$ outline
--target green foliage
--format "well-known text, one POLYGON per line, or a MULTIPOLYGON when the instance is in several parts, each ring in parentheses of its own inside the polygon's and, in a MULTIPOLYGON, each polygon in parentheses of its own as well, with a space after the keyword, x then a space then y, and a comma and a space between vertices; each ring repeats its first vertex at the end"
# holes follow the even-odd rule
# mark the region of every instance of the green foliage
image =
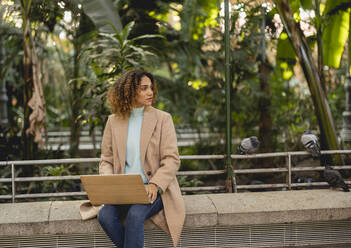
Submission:
POLYGON ((342 6, 349 1, 343 0, 327 0, 326 7, 324 12, 323 33, 323 56, 325 65, 336 68, 340 66, 341 57, 349 34, 349 23, 351 7, 347 8, 338 8, 342 6))
POLYGON ((284 32, 282 32, 278 40, 277 48, 276 63, 279 65, 283 72, 283 78, 287 80, 291 78, 293 75, 293 68, 296 64, 296 54, 292 46, 291 45, 289 38, 288 40, 288 35, 284 32))
MULTIPOLYGON (((294 14, 295 21, 300 21, 300 8, 307 10, 314 9, 315 13, 317 8, 321 9, 322 15, 319 20, 318 14, 310 20, 310 24, 316 28, 318 28, 321 23, 323 46, 323 55, 318 55, 323 57, 324 64, 330 67, 339 68, 342 54, 348 37, 349 23, 351 4, 349 0, 337 0, 317 1, 320 5, 315 7, 316 1, 308 0, 294 0, 289 2, 290 6, 294 14)), ((316 39, 315 35, 312 38, 316 39)))
MULTIPOLYGON (((12 188, 11 183, 0 183, 0 195, 11 195, 12 193, 12 188)), ((0 178, 11 178, 11 167, 8 163, 8 165, 0 167, 0 178)), ((22 172, 22 170, 21 169, 17 169, 15 173, 15 177, 18 177, 22 172)), ((9 200, 0 200, 0 203, 4 202, 4 203, 8 201, 9 200)))
MULTIPOLYGON (((11 178, 11 167, 9 166, 2 166, 4 167, 0 167, 0 178, 11 178)), ((11 185, 8 183, 0 183, 0 195, 10 195, 11 193, 11 185)), ((0 202, 2 202, 1 199, 0 202)))
POLYGON ((196 178, 194 178, 190 179, 189 176, 177 176, 180 187, 195 187, 199 186, 203 184, 204 183, 196 178))
POLYGON ((84 13, 90 17, 100 32, 109 33, 113 33, 114 31, 110 24, 116 27, 117 31, 121 31, 123 27, 117 10, 112 0, 106 0, 102 1, 98 0, 85 0, 81 1, 84 11, 84 13))
MULTIPOLYGON (((300 63, 304 70, 304 75, 309 87, 314 105, 315 112, 318 118, 321 136, 321 149, 339 150, 339 146, 337 138, 337 134, 334 126, 334 122, 327 99, 321 84, 321 76, 313 61, 311 52, 309 51, 307 42, 305 36, 298 28, 296 23, 288 21, 293 15, 289 9, 284 7, 285 0, 280 0, 277 7, 285 27, 288 31, 293 46, 299 58, 300 63)), ((336 164, 344 164, 340 156, 334 156, 336 164)))
POLYGON ((272 74, 271 80, 272 102, 272 106, 276 106, 271 109, 271 115, 273 119, 274 127, 273 133, 279 139, 275 148, 274 151, 290 151, 303 149, 300 143, 300 134, 302 134, 304 130, 308 129, 315 130, 319 126, 315 115, 310 114, 314 112, 313 107, 308 90, 307 85, 299 82, 293 77, 288 80, 284 79, 283 72, 279 67, 276 67, 272 74))
POLYGON ((33 22, 38 22, 43 24, 48 28, 49 32, 53 32, 56 24, 57 24, 57 21, 63 18, 64 13, 63 9, 59 7, 59 1, 34 0, 31 0, 31 7, 30 14, 32 23, 33 22))
POLYGON ((9 194, 10 190, 10 189, 9 185, 6 185, 2 183, 0 183, 0 195, 5 195, 9 194))
POLYGON ((305 9, 311 9, 313 7, 313 3, 312 1, 314 0, 300 0, 300 2, 301 6, 305 9))
POLYGON ((89 53, 88 60, 92 65, 95 73, 98 78, 112 78, 129 69, 142 66, 142 63, 146 63, 148 56, 155 56, 155 54, 149 51, 150 47, 145 45, 139 45, 135 42, 142 39, 156 38, 160 38, 160 36, 152 35, 144 35, 129 39, 128 38, 135 22, 130 22, 120 33, 114 26, 115 33, 112 34, 100 33, 98 38, 93 41, 85 51, 89 53))
POLYGON ((213 27, 218 25, 216 19, 218 18, 220 1, 216 0, 217 1, 209 0, 202 1, 196 0, 185 0, 183 4, 183 9, 180 14, 181 18, 181 28, 182 30, 181 35, 181 39, 188 43, 192 39, 196 40, 203 39, 203 35, 206 27, 213 27))
MULTIPOLYGON (((204 184, 202 181, 195 177, 193 178, 188 177, 190 176, 177 176, 178 182, 180 187, 196 187, 200 186, 204 184)), ((187 194, 185 193, 187 192, 183 192, 183 195, 187 194)))
POLYGON ((157 38, 163 38, 158 35, 142 35, 129 39, 130 34, 134 26, 134 21, 125 26, 120 33, 114 26, 115 33, 108 34, 104 33, 99 33, 97 38, 92 41, 84 51, 84 60, 91 65, 93 73, 87 77, 83 77, 79 79, 84 85, 84 96, 85 102, 82 118, 84 118, 84 122, 89 124, 91 131, 97 126, 104 127, 107 117, 110 113, 106 103, 106 94, 108 89, 123 72, 130 69, 143 67, 150 62, 150 57, 156 58, 156 56, 149 46, 138 43, 139 41, 157 38))
MULTIPOLYGON (((288 1, 294 15, 295 21, 300 21, 300 9, 309 10, 319 8, 323 9, 321 19, 320 21, 317 15, 311 19, 309 24, 317 28, 321 22, 322 25, 323 55, 318 55, 323 57, 324 64, 330 67, 339 68, 341 59, 348 36, 350 12, 351 8, 351 3, 347 0, 327 0, 325 4, 320 4, 320 6, 315 6, 312 0, 288 1)), ((278 40, 277 57, 279 59, 294 59, 294 53, 291 52, 292 48, 287 42, 283 33, 284 38, 278 40)), ((316 39, 315 35, 311 36, 312 40, 316 39)), ((313 49, 313 46, 309 47, 313 49)))
MULTIPOLYGON (((71 190, 73 186, 73 181, 69 180, 59 180, 57 181, 46 181, 41 184, 41 188, 39 192, 47 193, 71 191, 71 190)), ((74 165, 64 165, 50 166, 51 165, 40 168, 39 175, 44 177, 49 176, 66 176, 71 175, 73 174, 71 170, 72 166, 74 165)), ((32 183, 30 187, 28 188, 32 188, 35 183, 32 183)))
MULTIPOLYGON (((257 126, 259 113, 258 104, 251 104, 259 101, 259 85, 258 62, 261 52, 259 44, 262 37, 257 31, 261 25, 260 8, 249 8, 247 4, 238 5, 238 10, 232 15, 231 46, 231 77, 233 90, 232 91, 232 101, 231 105, 232 111, 233 138, 243 137, 245 135, 257 135, 255 130, 257 126), (247 17, 245 18, 246 23, 239 28, 234 28, 239 18, 238 11, 246 12, 247 17)), ((223 112, 225 108, 224 85, 223 73, 217 73, 224 71, 224 43, 222 31, 218 29, 213 28, 211 38, 207 39, 204 46, 210 48, 201 53, 201 60, 203 64, 201 73, 201 77, 204 81, 209 82, 207 86, 199 90, 200 102, 204 104, 203 109, 208 113, 204 115, 203 122, 208 123, 208 127, 215 131, 217 130, 224 135, 225 121, 225 116, 223 112)))
MULTIPOLYGON (((224 152, 223 140, 225 123, 224 60, 224 44, 222 27, 218 25, 224 21, 218 16, 220 1, 204 0, 187 0, 183 1, 151 0, 140 1, 124 0, 116 1, 124 28, 122 31, 108 24, 114 32, 107 34, 98 34, 92 22, 94 13, 101 15, 103 9, 97 8, 79 9, 75 1, 53 1, 47 4, 42 0, 33 0, 34 12, 37 16, 33 17, 40 60, 44 62, 42 76, 48 78, 44 86, 47 105, 48 127, 69 127, 73 113, 73 99, 81 103, 74 121, 79 121, 81 126, 89 125, 91 131, 98 126, 103 126, 110 112, 106 104, 106 91, 124 70, 136 67, 146 68, 156 75, 159 91, 157 107, 172 113, 176 127, 189 127, 200 132, 204 127, 219 135, 214 138, 201 137, 198 145, 180 148, 181 154, 216 154, 224 152), (67 23, 63 18, 65 12, 72 13, 72 21, 67 23), (175 24, 167 22, 172 15, 180 18, 175 24), (160 39, 156 34, 160 34, 165 38, 160 39), (60 38, 64 32, 66 38, 60 38), (55 41, 55 45, 46 45, 55 41)), ((300 150, 298 136, 305 128, 318 129, 318 124, 314 112, 311 97, 303 80, 296 78, 295 56, 287 39, 283 39, 284 33, 278 35, 273 18, 277 12, 274 8, 266 13, 266 30, 267 56, 272 68, 270 83, 271 91, 271 103, 270 113, 272 117, 274 138, 273 151, 300 150)), ((261 9, 254 1, 238 1, 234 7, 231 25, 232 113, 233 137, 236 141, 244 136, 257 135, 259 124, 259 115, 258 100, 262 95, 259 84, 260 77, 258 69, 262 52, 260 46, 262 39, 260 28, 262 18, 261 9), (239 19, 246 21, 239 25, 239 19)), ((9 99, 10 139, 2 143, 6 153, 12 152, 9 158, 20 158, 21 144, 15 139, 20 133, 23 122, 23 111, 21 105, 23 101, 23 53, 21 32, 12 25, 11 29, 0 29, 2 36, 5 40, 6 60, 1 62, 1 69, 6 81, 9 99)), ((341 70, 331 72, 329 99, 332 112, 337 119, 336 123, 340 126, 342 118, 340 111, 343 107, 343 98, 342 75, 341 70)), ((213 165, 203 161, 183 161, 181 170, 223 168, 222 161, 215 161, 213 165)), ((315 1, 307 0, 295 0, 290 2, 295 14, 295 20, 299 19, 300 8, 311 9, 315 1)), ((343 12, 336 6, 329 15, 323 12, 327 17, 323 25, 329 25, 330 18, 343 12)), ((48 152, 47 158, 66 155, 61 152, 48 152)), ((326 40, 324 44, 331 42, 331 48, 326 50, 334 51, 336 45, 335 40, 326 40)), ((36 158, 45 158, 45 154, 37 153, 36 158)), ((312 19, 310 24, 315 25, 317 20, 312 19)), ((54 186, 50 183, 47 190, 54 186)), ((65 173, 63 169, 57 173, 65 173)))

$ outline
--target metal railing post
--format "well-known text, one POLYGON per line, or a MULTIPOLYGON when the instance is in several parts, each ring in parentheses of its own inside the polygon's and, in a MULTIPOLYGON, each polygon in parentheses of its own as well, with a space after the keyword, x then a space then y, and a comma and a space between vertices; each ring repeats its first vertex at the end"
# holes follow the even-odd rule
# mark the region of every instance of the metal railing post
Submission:
POLYGON ((11 167, 11 175, 12 191, 12 203, 15 203, 15 166, 12 162, 11 167))

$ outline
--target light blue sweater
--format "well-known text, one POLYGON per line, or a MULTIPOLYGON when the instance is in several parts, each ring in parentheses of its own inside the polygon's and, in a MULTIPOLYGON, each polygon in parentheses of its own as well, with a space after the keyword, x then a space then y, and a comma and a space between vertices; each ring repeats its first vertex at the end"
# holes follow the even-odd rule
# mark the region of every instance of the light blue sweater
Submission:
POLYGON ((128 127, 127 144, 126 155, 126 159, 125 174, 140 174, 142 177, 144 183, 149 183, 143 171, 141 162, 140 149, 140 137, 142 124, 144 107, 139 108, 133 108, 132 112, 129 118, 128 127))

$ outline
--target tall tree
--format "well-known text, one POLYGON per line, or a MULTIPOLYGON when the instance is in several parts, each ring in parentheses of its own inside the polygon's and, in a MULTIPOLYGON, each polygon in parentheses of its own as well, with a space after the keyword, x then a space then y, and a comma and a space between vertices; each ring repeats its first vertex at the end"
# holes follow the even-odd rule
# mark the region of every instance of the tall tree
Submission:
POLYGON ((81 62, 80 60, 83 47, 88 41, 92 37, 92 33, 95 28, 104 33, 112 33, 115 31, 113 27, 118 28, 116 29, 122 31, 122 26, 118 12, 118 10, 114 5, 112 0, 101 1, 97 0, 89 0, 87 1, 82 1, 82 5, 83 9, 80 9, 77 4, 71 3, 67 0, 66 4, 73 13, 73 21, 75 29, 71 30, 73 49, 73 70, 72 79, 70 85, 72 90, 70 99, 71 103, 70 130, 70 156, 74 157, 78 155, 83 117, 82 111, 85 104, 84 101, 84 82, 79 78, 83 75, 80 70, 81 62), (94 28, 92 24, 96 24, 94 28))
MULTIPOLYGON (((326 96, 321 84, 320 76, 316 67, 309 47, 306 38, 299 25, 295 20, 289 4, 287 0, 277 0, 277 8, 292 45, 297 55, 300 64, 303 70, 306 79, 308 83, 314 105, 320 128, 321 138, 323 142, 322 145, 322 149, 335 150, 339 149, 334 121, 330 109, 326 96)), ((340 156, 335 156, 336 161, 334 162, 341 164, 342 160, 340 156)))
POLYGON ((70 100, 71 104, 70 127, 70 156, 75 158, 78 154, 80 141, 80 137, 82 128, 82 112, 84 104, 83 95, 84 90, 82 80, 81 82, 80 78, 82 74, 80 71, 80 59, 82 47, 87 40, 86 37, 88 24, 92 22, 87 21, 87 16, 78 8, 74 7, 75 11, 73 13, 73 21, 77 28, 74 28, 71 33, 72 35, 73 52, 72 63, 73 69, 71 77, 73 79, 70 84, 71 89, 70 100))
MULTIPOLYGON (((259 109, 260 113, 259 134, 259 140, 261 141, 260 150, 263 152, 271 152, 272 150, 273 137, 272 130, 272 120, 270 112, 271 112, 271 91, 269 81, 270 73, 272 68, 269 64, 266 58, 266 39, 265 35, 266 25, 266 9, 262 7, 261 10, 262 19, 261 24, 261 54, 259 63, 260 83, 261 96, 259 98, 259 109)), ((269 167, 272 162, 267 159, 262 161, 266 167, 269 167)))
POLYGON ((34 154, 34 138, 32 135, 28 135, 26 132, 30 125, 29 117, 32 111, 28 104, 33 95, 33 60, 32 53, 33 47, 32 38, 31 21, 30 14, 32 2, 31 0, 21 0, 22 14, 22 23, 23 35, 24 57, 24 79, 25 83, 23 95, 24 121, 24 125, 22 133, 22 139, 24 147, 24 159, 31 159, 34 154))

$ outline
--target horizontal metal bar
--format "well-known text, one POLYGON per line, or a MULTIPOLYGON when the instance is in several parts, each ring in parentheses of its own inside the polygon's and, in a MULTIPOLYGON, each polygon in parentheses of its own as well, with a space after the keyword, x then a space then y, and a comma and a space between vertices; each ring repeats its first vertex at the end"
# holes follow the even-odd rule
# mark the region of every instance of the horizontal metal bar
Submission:
POLYGON ((286 172, 289 170, 286 168, 266 168, 262 169, 240 169, 234 170, 234 173, 237 174, 243 174, 260 173, 271 173, 282 172, 286 172))
POLYGON ((33 160, 13 161, 0 161, 0 166, 9 165, 9 164, 20 165, 33 165, 52 164, 61 164, 80 163, 98 162, 102 159, 98 158, 78 158, 76 159, 58 159, 38 160, 33 160))
POLYGON ((16 177, 15 180, 17 182, 24 182, 41 181, 45 181, 62 180, 80 180, 80 175, 76 175, 72 176, 57 176, 39 177, 16 177))
POLYGON ((288 184, 260 184, 256 185, 236 185, 237 189, 252 189, 269 188, 277 188, 288 187, 288 184))
MULTIPOLYGON (((326 182, 312 182, 308 183, 294 183, 293 182, 292 187, 307 186, 328 186, 328 183, 326 182)), ((345 181, 346 184, 350 185, 351 183, 351 181, 345 181)))
MULTIPOLYGON (((319 167, 298 167, 292 168, 292 171, 320 171, 325 169, 325 167, 321 166, 317 166, 319 167)), ((338 170, 342 170, 351 169, 351 166, 350 165, 347 165, 343 166, 331 166, 333 169, 338 170)))
MULTIPOLYGON (((256 158, 260 158, 277 157, 283 157, 288 156, 288 152, 279 152, 277 153, 267 153, 255 154, 241 155, 235 154, 231 155, 231 158, 235 159, 239 159, 256 158)), ((305 155, 309 154, 306 152, 294 152, 297 153, 302 153, 298 155, 305 155)))
POLYGON ((182 186, 181 191, 186 192, 204 191, 211 191, 224 190, 225 188, 225 186, 208 186, 204 187, 183 187, 182 186))
MULTIPOLYGON (((262 169, 240 169, 234 170, 234 173, 237 174, 242 174, 261 173, 271 173, 284 172, 288 172, 288 169, 286 168, 266 168, 262 169)), ((319 171, 324 170, 325 167, 321 167, 320 166, 316 167, 301 167, 295 168, 297 167, 290 169, 293 171, 319 171)), ((334 169, 338 170, 342 170, 351 169, 351 166, 347 165, 348 166, 330 166, 334 169)))
POLYGON ((177 172, 177 176, 181 176, 194 175, 214 175, 223 174, 227 171, 223 170, 208 170, 204 171, 179 171, 177 172))
POLYGON ((292 183, 291 186, 294 187, 309 186, 326 186, 329 184, 326 182, 313 182, 309 183, 292 183))
POLYGON ((12 195, 0 195, 0 199, 12 199, 12 195))
POLYGON ((321 154, 344 154, 351 153, 351 150, 324 150, 326 151, 321 151, 321 154))
POLYGON ((24 198, 36 198, 53 197, 57 197, 74 196, 85 196, 87 195, 86 192, 64 192, 60 193, 44 193, 26 194, 18 194, 14 197, 17 199, 24 198))
MULTIPOLYGON (((245 155, 241 155, 235 154, 231 155, 231 158, 236 159, 255 158, 261 158, 278 157, 282 157, 290 155, 293 156, 305 155, 309 155, 311 154, 305 151, 294 151, 292 152, 285 152, 267 153, 253 154, 245 155)), ((321 151, 321 154, 346 154, 351 153, 351 150, 327 150, 325 151, 321 151)))
MULTIPOLYGON (((260 184, 256 185, 237 185, 237 188, 240 189, 254 189, 271 188, 279 188, 286 187, 289 185, 285 184, 260 184)), ((326 182, 313 182, 309 183, 293 183, 292 182, 291 187, 312 186, 328 186, 328 183, 326 182)), ((345 183, 350 185, 351 183, 351 181, 345 181, 345 183)))
POLYGON ((12 179, 10 178, 0 178, 0 183, 3 183, 12 182, 12 179))
POLYGON ((225 155, 180 155, 180 159, 183 160, 190 160, 194 159, 199 160, 218 159, 224 159, 225 157, 225 155))

